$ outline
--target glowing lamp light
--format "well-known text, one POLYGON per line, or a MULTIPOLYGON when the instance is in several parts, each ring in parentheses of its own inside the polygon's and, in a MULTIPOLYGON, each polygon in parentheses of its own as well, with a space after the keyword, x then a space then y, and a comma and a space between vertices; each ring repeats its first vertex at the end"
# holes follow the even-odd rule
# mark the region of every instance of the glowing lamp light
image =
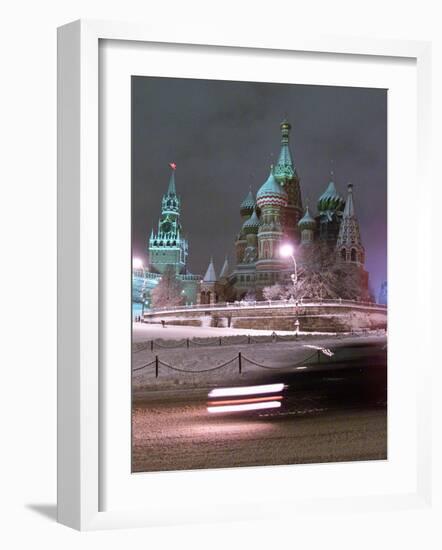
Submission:
POLYGON ((142 269, 143 267, 143 261, 139 258, 135 257, 134 256, 132 266, 133 264, 133 269, 142 269))
POLYGON ((294 247, 290 244, 286 243, 288 244, 283 244, 280 248, 280 255, 283 257, 289 257, 294 255, 294 247))

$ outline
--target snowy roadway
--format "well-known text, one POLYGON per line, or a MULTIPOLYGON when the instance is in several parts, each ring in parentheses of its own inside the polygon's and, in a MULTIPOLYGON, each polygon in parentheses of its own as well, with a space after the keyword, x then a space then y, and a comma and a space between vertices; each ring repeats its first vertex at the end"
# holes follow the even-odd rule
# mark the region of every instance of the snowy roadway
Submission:
POLYGON ((387 417, 385 408, 368 408, 364 410, 343 410, 325 411, 308 403, 300 409, 277 415, 258 415, 248 418, 233 416, 218 417, 208 416, 204 403, 175 403, 135 404, 133 418, 133 461, 132 468, 133 472, 245 466, 387 459, 387 417))
MULTIPOLYGON (((347 377, 347 371, 337 372, 330 359, 324 357, 326 363, 319 368, 325 372, 317 376, 314 364, 301 372, 306 384, 287 382, 294 392, 287 395, 284 410, 255 412, 246 415, 209 415, 206 408, 207 389, 222 384, 236 385, 251 381, 257 376, 279 376, 277 367, 285 367, 312 353, 311 344, 301 341, 188 349, 160 350, 153 353, 147 349, 136 355, 135 366, 151 359, 157 352, 166 363, 199 369, 222 361, 241 350, 245 355, 275 367, 275 371, 258 370, 249 364, 240 376, 235 363, 224 372, 184 374, 160 367, 160 377, 156 379, 152 370, 140 371, 134 377, 133 426, 133 472, 188 469, 342 461, 387 459, 387 420, 386 399, 381 387, 386 385, 386 365, 385 338, 374 337, 337 339, 329 336, 313 343, 334 348, 337 357, 350 364, 352 375, 347 377), (371 389, 369 397, 359 392, 367 387, 371 389), (365 370, 363 377, 358 376, 362 366, 365 370)), ((157 328, 160 333, 169 331, 173 338, 185 338, 189 327, 157 328)), ((282 370, 283 376, 293 376, 293 371, 282 370)), ((213 331, 219 334, 220 329, 207 329, 206 336, 213 331)), ((146 339, 146 332, 141 332, 142 339, 146 339)))

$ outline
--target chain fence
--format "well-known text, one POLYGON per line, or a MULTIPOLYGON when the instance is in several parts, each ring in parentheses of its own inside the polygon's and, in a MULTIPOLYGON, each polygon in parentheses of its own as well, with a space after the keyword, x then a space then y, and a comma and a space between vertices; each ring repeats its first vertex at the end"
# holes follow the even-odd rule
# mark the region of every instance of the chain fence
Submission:
POLYGON ((323 348, 319 348, 309 355, 296 363, 284 366, 274 365, 266 365, 244 355, 240 352, 228 360, 222 363, 208 368, 202 369, 185 368, 165 362, 156 355, 155 359, 145 364, 132 369, 133 373, 152 367, 154 368, 156 378, 159 378, 160 367, 181 373, 198 374, 210 372, 219 370, 237 362, 238 374, 242 374, 244 370, 244 362, 262 369, 278 371, 280 370, 297 369, 301 366, 306 366, 319 363, 321 359, 321 353, 329 358, 335 353, 330 354, 330 350, 323 348))

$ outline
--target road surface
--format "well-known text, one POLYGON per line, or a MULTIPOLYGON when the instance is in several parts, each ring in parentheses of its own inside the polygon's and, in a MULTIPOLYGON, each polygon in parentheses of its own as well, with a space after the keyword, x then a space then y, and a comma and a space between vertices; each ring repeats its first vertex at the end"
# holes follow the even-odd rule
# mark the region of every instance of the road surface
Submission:
MULTIPOLYGON (((284 387, 281 408, 243 413, 210 414, 207 410, 208 384, 172 388, 166 384, 153 391, 154 381, 142 391, 134 391, 132 425, 132 468, 133 472, 209 468, 366 460, 381 460, 387 458, 387 355, 384 339, 371 339, 362 342, 351 339, 340 343, 332 357, 302 367, 278 368, 277 355, 293 357, 294 351, 277 346, 268 351, 273 353, 275 368, 253 371, 243 378, 237 376, 223 382, 229 386, 282 383, 284 387)), ((213 380, 211 388, 221 386, 213 380)))
POLYGON ((305 406, 300 409, 279 413, 265 413, 246 416, 208 416, 204 403, 191 403, 171 404, 157 402, 151 405, 135 404, 133 416, 133 461, 132 468, 133 472, 268 465, 387 459, 387 417, 385 407, 328 411, 314 406, 305 406))

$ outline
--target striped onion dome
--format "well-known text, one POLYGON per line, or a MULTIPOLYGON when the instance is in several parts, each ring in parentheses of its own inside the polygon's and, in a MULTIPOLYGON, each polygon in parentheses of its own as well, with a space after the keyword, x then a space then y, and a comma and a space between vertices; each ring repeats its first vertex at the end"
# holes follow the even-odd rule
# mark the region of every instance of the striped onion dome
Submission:
POLYGON ((316 222, 310 213, 307 205, 306 210, 304 215, 298 223, 298 225, 301 230, 305 229, 309 229, 313 230, 316 226, 316 222))
POLYGON ((265 183, 262 185, 257 194, 257 204, 260 208, 267 205, 270 205, 283 207, 287 205, 288 197, 286 191, 279 185, 274 176, 273 171, 273 165, 270 170, 269 176, 265 183))
POLYGON ((247 196, 245 198, 242 202, 240 206, 240 211, 242 215, 251 215, 255 206, 255 200, 252 192, 250 188, 247 196))
POLYGON ((256 209, 254 207, 253 213, 250 218, 247 219, 244 223, 242 227, 242 231, 246 234, 248 234, 257 233, 259 228, 260 222, 256 212, 256 209))
POLYGON ((320 197, 318 201, 318 212, 335 211, 341 210, 344 208, 345 202, 344 198, 336 191, 335 183, 331 180, 328 185, 326 190, 320 197))

